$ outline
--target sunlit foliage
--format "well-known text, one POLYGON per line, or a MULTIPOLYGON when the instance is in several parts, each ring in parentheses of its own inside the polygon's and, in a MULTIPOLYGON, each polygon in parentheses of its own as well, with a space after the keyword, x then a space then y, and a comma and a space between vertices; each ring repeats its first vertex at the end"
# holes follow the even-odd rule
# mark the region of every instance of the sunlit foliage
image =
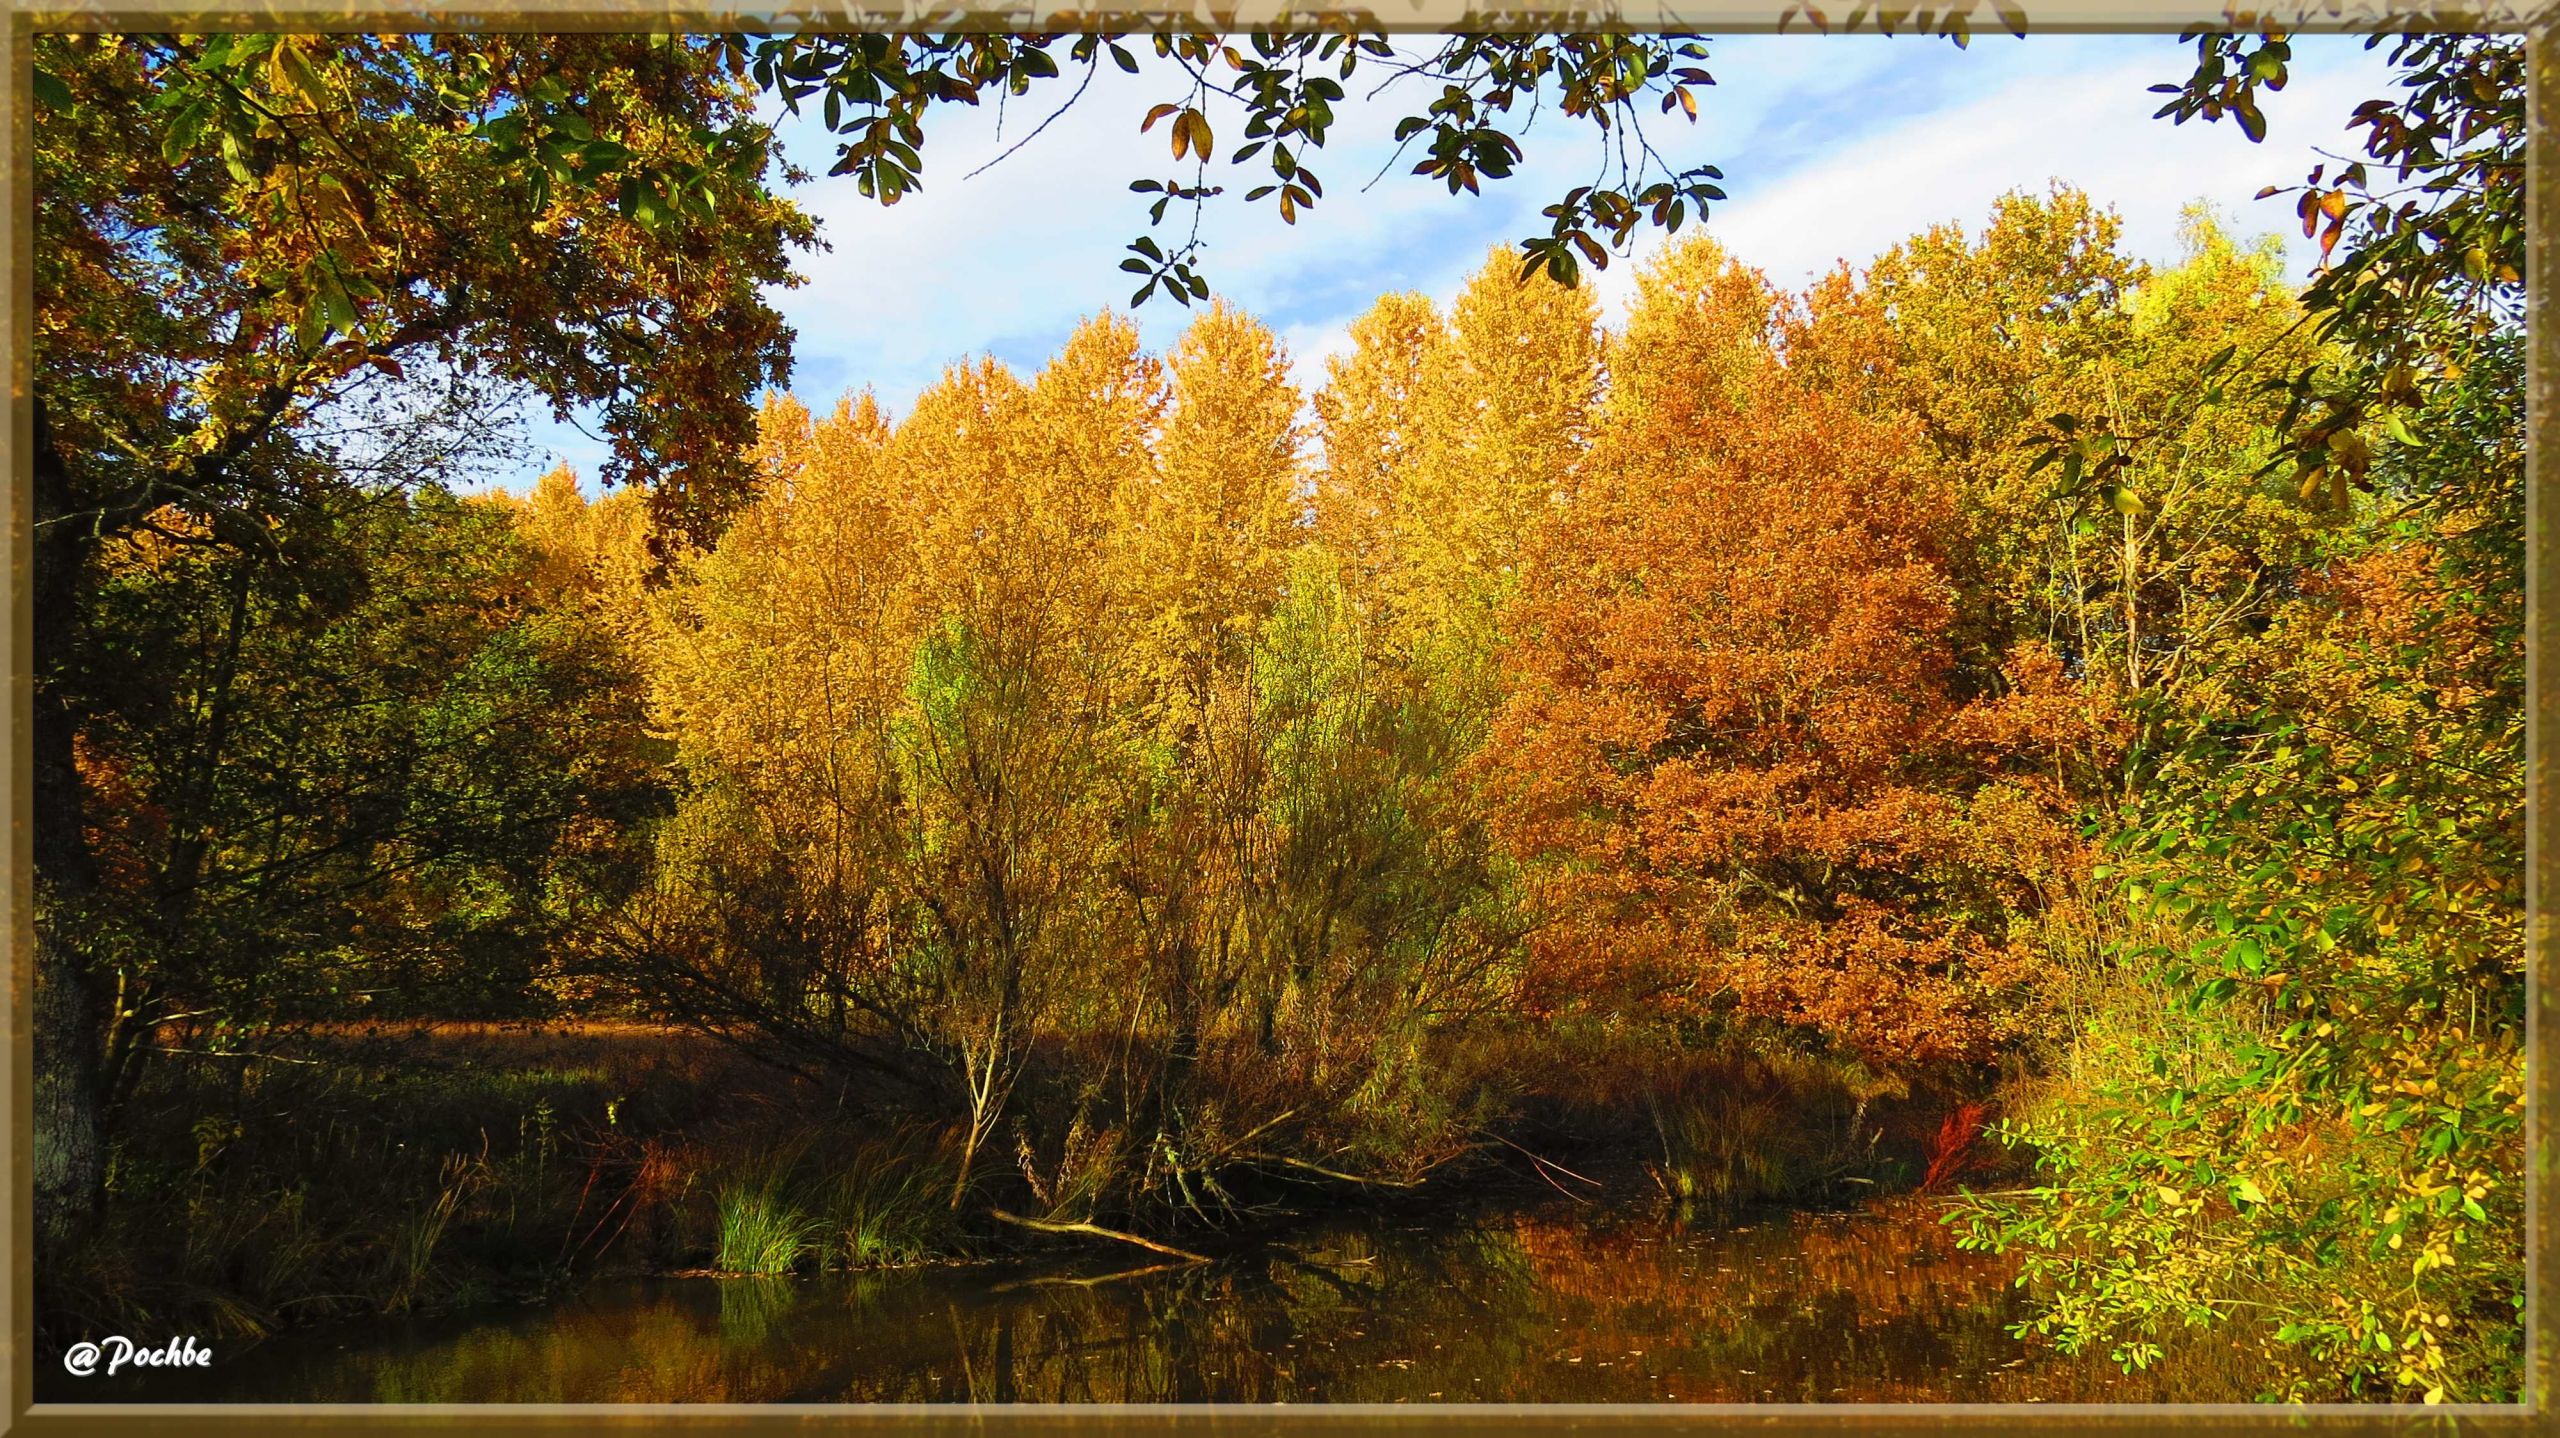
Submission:
MULTIPOLYGON (((1953 487, 1910 423, 1865 417, 1794 379, 1770 342, 1775 297, 1700 241, 1657 271, 1613 358, 1611 399, 1593 446, 1595 464, 1541 535, 1520 609, 1511 696, 1485 753, 1507 846, 1551 877, 1555 923, 1533 941, 1541 982, 1565 993, 1600 993, 1785 1019, 1832 1035, 1888 1064, 1982 1057, 2026 1014, 2043 960, 2031 938, 2046 887, 2059 888, 2080 859, 2057 794, 2034 780, 2039 735, 1999 721, 2000 700, 1970 706, 1956 690, 1953 487)), ((2019 654, 2014 680, 2031 690, 2061 684, 2049 654, 2019 654)))
MULTIPOLYGON (((2067 186, 2012 195, 1791 295, 1702 236, 1661 253, 1618 324, 1570 280, 1642 225, 1676 228, 1716 176, 1620 168, 1552 209, 1554 233, 1490 258, 1453 298, 1383 297, 1307 396, 1270 328, 1207 293, 1191 248, 1139 243, 1124 268, 1199 309, 1161 356, 1119 315, 1090 318, 1036 374, 961 362, 895 418, 861 394, 818 414, 786 392, 788 335, 764 295, 814 229, 772 190, 758 86, 822 105, 859 187, 886 202, 915 187, 925 111, 1125 59, 1120 37, 87 37, 39 40, 35 408, 38 1175, 48 1242, 111 1184, 118 1121, 158 1053, 250 1064, 309 1030, 371 1015, 634 1013, 702 1030, 895 1137, 846 1166, 824 1219, 773 1171, 721 1176, 725 1266, 766 1270, 1023 1234, 1172 1247, 1318 1190, 1406 1189, 1498 1142, 1526 1087, 1501 1054, 1647 1069, 1588 1091, 1643 1099, 1670 1203, 1827 1193, 1883 1175, 1870 1104, 1945 1099, 1929 1187, 1979 1172, 1959 1150, 1993 1109, 2036 1178, 1965 1202, 1963 1241, 2012 1253, 2029 1293, 2020 1335, 2143 1370, 2192 1327, 2239 1335, 2275 1398, 2513 1398, 2520 1382, 2523 1044, 2521 110, 2510 41, 2416 38, 2393 49, 2402 94, 2359 111, 2367 161, 2308 177, 2298 214, 2333 264, 2303 289, 2200 210, 2165 267, 2123 253, 2119 218, 2067 186), (564 468, 519 497, 452 493, 508 443, 497 402, 529 388, 560 410, 599 405, 612 452, 599 499, 564 468), (2418 180, 2414 199, 2377 197, 2366 165, 2418 180)), ((1549 84, 1586 120, 1691 104, 1682 36, 1453 38, 1421 169, 1456 191, 1509 174, 1511 102, 1549 84)), ((1221 151, 1204 93, 1157 110, 1194 179, 1141 183, 1153 217, 1206 198, 1210 155, 1270 165, 1284 218, 1322 198, 1309 170, 1342 88, 1300 65, 1392 62, 1383 40, 1166 37, 1160 58, 1239 75, 1248 128, 1221 151)), ((2284 75, 2284 41, 2209 36, 2165 113, 2264 127, 2255 96, 2284 75)), ((500 1187, 458 1159, 378 1265, 390 1309, 419 1301, 442 1223, 500 1187)), ((187 1179, 161 1155, 150 1182, 200 1196, 235 1129, 216 1115, 187 1179)))

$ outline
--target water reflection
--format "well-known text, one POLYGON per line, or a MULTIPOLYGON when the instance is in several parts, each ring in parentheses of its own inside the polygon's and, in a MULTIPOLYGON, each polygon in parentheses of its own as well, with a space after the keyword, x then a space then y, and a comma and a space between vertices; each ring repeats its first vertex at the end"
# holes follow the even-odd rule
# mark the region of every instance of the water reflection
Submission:
POLYGON ((278 1338, 206 1371, 47 1384, 47 1399, 311 1402, 1013 1402, 1739 1402, 2246 1399, 2238 1354, 2188 1353, 2170 1373, 2124 1378, 2102 1360, 2068 1360, 2008 1336, 2017 1303, 2003 1262, 1955 1250, 1927 1204, 1902 1200, 1852 1214, 1780 1214, 1724 1230, 1685 1228, 1658 1216, 1544 1208, 1459 1222, 1335 1224, 1207 1266, 1091 1267, 1060 1272, 990 1265, 799 1280, 646 1280, 596 1286, 553 1308, 362 1326, 278 1338))

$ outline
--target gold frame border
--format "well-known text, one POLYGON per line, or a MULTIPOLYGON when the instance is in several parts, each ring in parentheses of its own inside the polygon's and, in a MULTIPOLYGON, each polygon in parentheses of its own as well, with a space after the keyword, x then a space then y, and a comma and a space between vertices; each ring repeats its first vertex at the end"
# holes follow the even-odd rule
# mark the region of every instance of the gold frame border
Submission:
POLYGON ((11 2, 0 40, 0 123, 5 123, 8 204, 0 219, 8 282, 0 313, 10 385, 8 422, 0 428, 0 472, 6 472, 7 625, 0 627, 0 667, 8 678, 0 785, 0 926, 9 954, 8 982, 0 987, 0 1103, 8 1133, 0 1224, 13 1264, 0 1293, 0 1433, 228 1433, 394 1427, 553 1434, 596 1426, 779 1431, 825 1421, 866 1430, 1026 1434, 1162 1431, 1297 1434, 1393 1429, 1424 1432, 1652 1432, 1712 1428, 1778 1435, 2006 1428, 2059 1432, 2546 1433, 2560 1345, 2543 1323, 2556 1289, 2549 1225, 2560 1146, 2554 1142, 2554 1021, 2560 1021, 2560 919, 2560 669, 2560 358, 2560 0, 2394 5, 2385 0, 2303 0, 2264 6, 2179 0, 2019 0, 2030 33, 2159 32, 2273 26, 2311 34, 2413 29, 2524 33, 2528 39, 2527 790, 2527 1276, 2525 1401, 2517 1405, 1937 1404, 1885 1405, 670 1405, 31 1405, 32 1390, 32 902, 30 513, 32 250, 30 37, 39 31, 139 29, 182 22, 195 29, 583 31, 914 28, 948 30, 1271 28, 1364 24, 1395 31, 1565 28, 1765 33, 2006 34, 1999 10, 1981 0, 1917 0, 1906 8, 1846 0, 1660 0, 1648 7, 1526 1, 1489 15, 1460 0, 1410 0, 1374 7, 1205 4, 1139 11, 1023 6, 1006 9, 852 0, 796 5, 500 0, 489 9, 262 0, 208 14, 200 0, 114 0, 71 6, 11 2))
POLYGON ((12 16, 31 31, 105 31, 184 27, 190 30, 376 32, 406 28, 520 32, 586 31, 885 30, 1000 31, 1376 28, 1400 32, 1548 30, 1693 31, 1728 34, 1826 33, 1939 34, 1959 30, 1988 39, 2014 33, 2125 33, 2273 27, 2307 34, 2416 29, 2524 33, 2560 14, 2560 0, 2194 0, 1650 0, 1496 0, 1382 0, 1305 4, 1279 0, 1133 0, 1133 4, 939 3, 933 0, 630 0, 618 5, 586 0, 496 0, 485 8, 396 0, 353 0, 334 6, 311 0, 91 0, 85 3, 8 0, 12 16), (2025 30, 2013 33, 2009 16, 2023 17, 2025 30))

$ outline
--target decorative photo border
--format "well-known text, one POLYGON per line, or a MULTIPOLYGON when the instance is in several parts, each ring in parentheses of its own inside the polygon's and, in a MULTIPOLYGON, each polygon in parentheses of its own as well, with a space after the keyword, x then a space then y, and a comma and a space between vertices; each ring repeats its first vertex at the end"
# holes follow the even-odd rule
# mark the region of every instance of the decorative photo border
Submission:
POLYGON ((606 1426, 802 1430, 811 1424, 961 1433, 1222 1432, 1638 1432, 1728 1429, 1775 1434, 1851 1431, 2248 1432, 2547 1432, 2554 1366, 2552 1210, 2555 965, 2560 953, 2560 699, 2552 691, 2560 647, 2560 500, 2552 470, 2560 447, 2560 203, 2560 36, 2549 1, 2492 5, 2283 4, 2260 8, 2131 0, 1960 0, 1941 6, 1722 0, 1624 7, 1518 5, 1494 13, 1443 0, 1368 8, 1227 6, 1120 12, 1029 7, 987 11, 935 5, 599 5, 520 0, 489 7, 267 3, 224 7, 124 2, 88 6, 14 4, 0 46, 0 102, 8 122, 10 203, 0 215, 10 272, 4 312, 13 404, 0 444, 9 477, 10 622, 0 635, 10 681, 5 838, 9 1061, 0 1078, 8 1119, 10 1181, 0 1193, 14 1266, 0 1302, 7 1341, 0 1426, 29 1433, 247 1432, 373 1426, 554 1434, 606 1426), (2313 33, 2430 29, 2526 33, 2531 66, 2528 550, 2528 1269, 2528 1402, 2520 1405, 1697 1405, 1336 1405, 1283 1409, 1254 1405, 922 1405, 230 1406, 32 1404, 31 1045, 30 551, 32 130, 29 39, 39 31, 161 28, 261 31, 1018 30, 1319 28, 1353 23, 1396 31, 1606 29, 1755 33, 2156 32, 2261 27, 2313 33))

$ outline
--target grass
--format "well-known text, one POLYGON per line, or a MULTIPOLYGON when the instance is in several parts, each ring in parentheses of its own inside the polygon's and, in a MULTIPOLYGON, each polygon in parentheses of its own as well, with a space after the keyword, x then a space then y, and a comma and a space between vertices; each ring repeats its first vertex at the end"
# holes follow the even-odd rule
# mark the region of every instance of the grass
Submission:
POLYGON ((742 1107, 759 1114, 782 1100, 769 1081, 716 1046, 686 1035, 619 1027, 596 1033, 469 1026, 450 1031, 328 1033, 273 1061, 172 1057, 150 1070, 111 1151, 106 1209, 96 1230, 39 1266, 39 1329, 50 1337, 173 1326, 233 1339, 287 1325, 363 1313, 428 1308, 550 1288, 571 1267, 639 1271, 701 1261, 711 1176, 756 1151, 743 1132, 731 1149, 690 1141, 742 1107))
POLYGON ((923 1121, 883 1122, 697 1036, 625 1025, 556 1028, 456 1025, 424 1030, 353 1030, 325 1034, 273 1062, 173 1057, 148 1073, 112 1156, 107 1209, 96 1232, 39 1265, 39 1330, 53 1344, 85 1334, 173 1327, 220 1339, 370 1313, 436 1310, 499 1297, 540 1296, 576 1275, 717 1269, 760 1274, 912 1264, 967 1252, 969 1241, 946 1204, 956 1162, 944 1127, 923 1121))
POLYGON ((791 1207, 771 1181, 729 1185, 721 1189, 717 1203, 719 1223, 713 1266, 730 1273, 766 1276, 788 1274, 816 1250, 821 1224, 791 1207))
POLYGON ((479 1170, 467 1160, 455 1155, 445 1163, 445 1182, 430 1202, 394 1230, 389 1293, 383 1306, 390 1311, 405 1311, 413 1307, 433 1279, 435 1256, 462 1202, 473 1186, 479 1170))
POLYGON ((909 1264, 951 1251, 957 1243, 947 1199, 956 1173, 957 1159, 946 1134, 920 1124, 894 1128, 861 1145, 822 1183, 824 1223, 834 1240, 834 1260, 852 1269, 909 1264))
POLYGON ((1875 1189, 1894 1166, 1879 1150, 1883 1125, 1867 1122, 1878 1093, 1863 1069, 1789 1053, 1697 1054, 1667 1069, 1646 1100, 1660 1155, 1656 1178, 1674 1202, 1725 1212, 1755 1202, 1815 1200, 1835 1196, 1844 1188, 1875 1189))

